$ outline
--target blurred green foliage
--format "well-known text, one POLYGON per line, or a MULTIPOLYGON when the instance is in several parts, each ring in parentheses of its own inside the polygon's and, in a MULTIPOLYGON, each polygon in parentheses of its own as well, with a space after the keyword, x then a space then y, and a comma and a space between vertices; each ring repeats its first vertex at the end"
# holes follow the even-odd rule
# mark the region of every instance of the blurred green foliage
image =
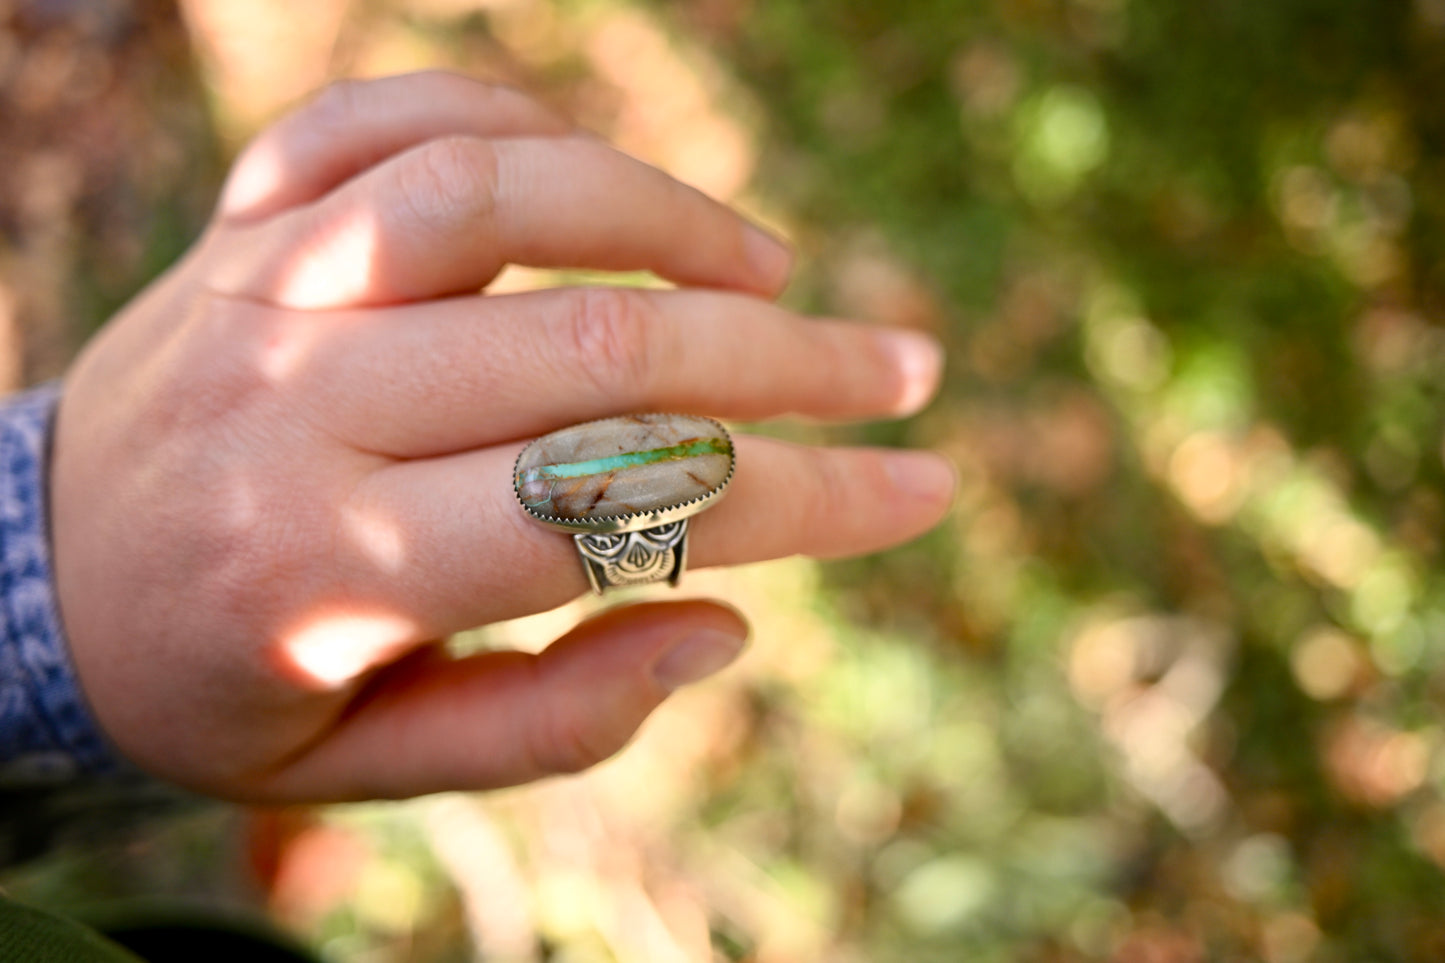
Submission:
MULTIPOLYGON (((807 308, 932 325, 950 347, 945 396, 913 423, 869 429, 861 438, 938 446, 957 457, 964 485, 954 524, 906 550, 830 568, 822 605, 863 624, 806 705, 760 697, 759 766, 797 788, 783 852, 833 882, 834 916, 871 959, 1416 960, 1443 958, 1445 591, 1441 568, 1445 333, 1445 7, 1430 1, 1325 0, 1188 4, 1135 0, 771 2, 659 4, 680 31, 704 36, 766 112, 759 189, 796 218, 810 271, 791 296, 807 308), (840 795, 897 818, 844 854, 816 839, 840 795), (845 786, 829 780, 796 727, 830 733, 832 748, 867 761, 845 786), (896 279, 880 305, 850 295, 850 280, 879 274, 896 279)), ((733 787, 738 808, 759 805, 757 772, 733 787)))

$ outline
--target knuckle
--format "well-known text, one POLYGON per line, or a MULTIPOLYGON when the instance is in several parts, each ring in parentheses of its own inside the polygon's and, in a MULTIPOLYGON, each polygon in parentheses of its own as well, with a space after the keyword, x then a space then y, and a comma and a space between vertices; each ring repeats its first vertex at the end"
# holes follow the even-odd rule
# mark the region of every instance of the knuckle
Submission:
POLYGON ((175 341, 179 362, 170 369, 171 385, 165 399, 185 398, 186 405, 176 405, 171 424, 178 427, 209 423, 254 409, 257 403, 271 395, 274 386, 265 375, 264 354, 266 344, 286 334, 281 314, 247 301, 208 292, 196 296, 191 304, 186 332, 175 341))
POLYGON ((424 224, 448 225, 490 215, 494 208, 497 190, 497 160, 494 147, 479 138, 452 136, 431 141, 413 151, 399 169, 400 200, 412 220, 424 224))
POLYGON ((610 287, 594 287, 577 289, 570 317, 570 345, 573 355, 572 366, 583 372, 603 395, 635 396, 647 385, 654 374, 658 324, 655 303, 646 293, 633 289, 610 287))

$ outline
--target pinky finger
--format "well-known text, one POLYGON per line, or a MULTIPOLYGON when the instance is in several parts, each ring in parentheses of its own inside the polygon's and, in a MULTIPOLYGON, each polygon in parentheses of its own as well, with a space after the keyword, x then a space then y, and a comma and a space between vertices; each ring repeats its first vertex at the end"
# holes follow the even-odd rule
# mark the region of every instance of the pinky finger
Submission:
POLYGON ((734 611, 710 602, 691 601, 616 607, 578 626, 540 654, 494 652, 455 661, 426 652, 395 665, 323 740, 253 792, 257 799, 269 801, 334 801, 406 797, 447 790, 497 788, 588 768, 621 750, 652 711, 676 688, 712 674, 734 660, 744 646, 748 627, 734 611))

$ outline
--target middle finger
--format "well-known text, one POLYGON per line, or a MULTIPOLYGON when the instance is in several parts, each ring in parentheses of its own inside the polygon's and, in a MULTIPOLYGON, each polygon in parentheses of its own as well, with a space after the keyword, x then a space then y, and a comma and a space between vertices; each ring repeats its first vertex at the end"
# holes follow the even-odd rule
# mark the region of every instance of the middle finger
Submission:
POLYGON ((809 319, 754 297, 701 290, 652 291, 606 287, 559 289, 516 295, 461 298, 406 307, 310 316, 288 328, 295 356, 285 375, 288 394, 341 440, 361 449, 400 458, 428 457, 539 434, 566 424, 622 413, 650 410, 698 412, 731 419, 755 420, 793 414, 822 419, 850 420, 907 415, 921 406, 936 389, 942 362, 940 346, 926 334, 844 321, 809 319))

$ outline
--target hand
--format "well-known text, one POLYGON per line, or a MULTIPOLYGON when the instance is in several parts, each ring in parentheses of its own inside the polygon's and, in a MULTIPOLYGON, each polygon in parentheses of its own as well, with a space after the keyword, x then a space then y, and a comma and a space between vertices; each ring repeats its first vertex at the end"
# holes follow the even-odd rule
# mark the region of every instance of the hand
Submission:
MULTIPOLYGON (((522 95, 446 74, 424 74, 335 86, 261 135, 238 160, 208 231, 190 252, 94 338, 67 379, 54 442, 52 511, 58 596, 82 685, 102 726, 127 757, 154 774, 206 793, 256 801, 355 799, 507 785, 587 766, 615 752, 670 690, 719 668, 740 650, 748 629, 732 609, 697 600, 617 607, 580 625, 539 655, 498 653, 450 659, 434 641, 460 630, 551 608, 581 593, 587 584, 570 538, 527 521, 512 497, 511 466, 525 439, 578 421, 631 411, 676 410, 752 420, 791 413, 834 420, 894 416, 916 410, 936 389, 940 351, 921 335, 800 317, 767 301, 785 284, 791 257, 779 243, 705 196, 573 129, 522 95), (680 286, 670 291, 568 288, 501 296, 477 294, 506 263, 652 271, 680 286)), ((938 522, 952 493, 950 468, 930 453, 807 448, 742 436, 730 494, 692 523, 693 565, 733 564, 800 553, 829 556, 869 552, 913 537, 938 522)))

